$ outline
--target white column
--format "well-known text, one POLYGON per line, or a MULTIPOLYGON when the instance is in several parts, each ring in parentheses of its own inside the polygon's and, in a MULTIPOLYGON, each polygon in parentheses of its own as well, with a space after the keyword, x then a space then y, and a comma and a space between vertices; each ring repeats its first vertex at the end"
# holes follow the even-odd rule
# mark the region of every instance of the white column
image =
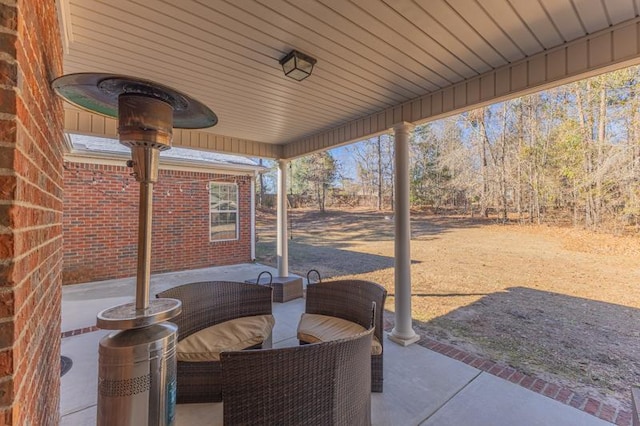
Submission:
POLYGON ((401 345, 406 346, 418 341, 419 337, 412 328, 411 291, 411 271, 410 242, 411 236, 410 219, 409 139, 414 126, 404 122, 396 124, 393 128, 395 135, 395 203, 394 215, 395 223, 395 325, 390 335, 389 339, 401 345))
POLYGON ((288 161, 284 160, 278 160, 277 183, 277 262, 278 276, 283 277, 288 277, 288 241, 287 218, 287 173, 288 161))

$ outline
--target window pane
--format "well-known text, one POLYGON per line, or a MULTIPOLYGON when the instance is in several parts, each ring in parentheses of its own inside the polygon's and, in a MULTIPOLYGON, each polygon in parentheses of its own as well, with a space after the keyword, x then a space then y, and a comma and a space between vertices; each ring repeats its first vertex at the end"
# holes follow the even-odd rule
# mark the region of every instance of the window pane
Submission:
POLYGON ((224 240, 235 239, 237 235, 236 223, 237 213, 216 213, 212 214, 211 227, 211 240, 224 240))

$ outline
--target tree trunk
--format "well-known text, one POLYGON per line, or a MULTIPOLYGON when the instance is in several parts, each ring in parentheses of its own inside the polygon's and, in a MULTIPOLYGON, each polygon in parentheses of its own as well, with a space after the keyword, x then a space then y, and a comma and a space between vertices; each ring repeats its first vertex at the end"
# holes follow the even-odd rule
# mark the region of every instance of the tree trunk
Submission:
POLYGON ((507 130, 506 126, 507 118, 507 105, 506 101, 503 105, 503 117, 501 141, 501 155, 500 159, 501 163, 501 180, 500 180, 502 204, 502 219, 503 223, 506 223, 508 219, 507 192, 507 176, 506 165, 507 147, 506 149, 507 141, 507 130))
POLYGON ((378 166, 377 170, 378 174, 378 187, 377 208, 378 211, 382 210, 383 188, 383 181, 382 158, 382 146, 381 137, 380 134, 377 138, 377 154, 378 166))
MULTIPOLYGON (((576 90, 576 102, 578 113, 578 121, 581 135, 584 161, 583 166, 585 178, 585 197, 584 202, 585 210, 585 214, 584 218, 586 227, 592 228, 594 225, 593 208, 594 204, 593 195, 593 182, 589 180, 593 177, 593 166, 590 146, 591 132, 590 120, 587 113, 584 108, 582 92, 579 87, 576 90)), ((587 80, 585 93, 586 91, 587 101, 591 95, 591 84, 587 80)))
POLYGON ((316 195, 318 203, 318 207, 320 212, 324 212, 324 207, 322 191, 322 184, 316 182, 315 187, 316 185, 316 195))
MULTIPOLYGON (((395 173, 395 162, 391 160, 390 167, 390 207, 392 211, 395 211, 394 197, 395 173)), ((388 146, 388 158, 393 160, 394 156, 393 148, 394 142, 393 144, 392 136, 390 136, 388 146)))
POLYGON ((603 151, 605 140, 606 118, 606 90, 604 82, 603 80, 600 89, 600 98, 598 124, 597 155, 595 168, 596 178, 595 211, 595 219, 594 228, 602 221, 603 201, 602 172, 603 162, 603 151))
POLYGON ((522 200, 522 183, 523 178, 522 173, 522 151, 524 143, 524 111, 520 111, 518 129, 518 147, 517 160, 516 180, 517 178, 515 195, 516 201, 516 206, 518 217, 519 223, 524 223, 522 200))
POLYGON ((480 201, 480 210, 483 217, 487 218, 489 214, 488 204, 489 190, 489 175, 488 154, 491 154, 489 140, 486 129, 485 122, 485 108, 482 108, 478 118, 478 124, 480 131, 481 143, 482 187, 482 191, 480 201))

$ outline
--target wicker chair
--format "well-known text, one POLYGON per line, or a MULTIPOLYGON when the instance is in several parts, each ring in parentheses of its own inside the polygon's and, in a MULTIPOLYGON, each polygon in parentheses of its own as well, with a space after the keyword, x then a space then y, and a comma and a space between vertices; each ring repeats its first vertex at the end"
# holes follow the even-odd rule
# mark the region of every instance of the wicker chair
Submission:
MULTIPOLYGON (((388 293, 385 288, 375 283, 362 280, 335 280, 308 284, 306 292, 306 313, 324 315, 336 317, 356 323, 367 329, 371 326, 372 319, 371 306, 375 301, 375 312, 373 322, 375 328, 374 335, 382 347, 384 334, 383 323, 384 304, 388 293)), ((378 355, 371 355, 371 392, 383 392, 383 359, 384 351, 378 355)), ((300 344, 309 343, 301 340, 300 344)))
POLYGON ((354 426, 371 424, 371 402, 369 361, 373 328, 346 339, 278 349, 225 352, 221 353, 224 404, 223 411, 224 425, 337 425, 354 426))
MULTIPOLYGON (((178 299, 182 301, 182 313, 171 320, 178 325, 178 342, 192 334, 216 324, 242 317, 272 314, 272 288, 238 282, 213 281, 192 283, 169 289, 156 295, 157 297, 178 299)), ((222 384, 221 365, 220 361, 204 362, 191 362, 177 361, 177 403, 215 402, 222 400, 222 384)), ((271 338, 266 342, 251 348, 271 347, 271 338)))

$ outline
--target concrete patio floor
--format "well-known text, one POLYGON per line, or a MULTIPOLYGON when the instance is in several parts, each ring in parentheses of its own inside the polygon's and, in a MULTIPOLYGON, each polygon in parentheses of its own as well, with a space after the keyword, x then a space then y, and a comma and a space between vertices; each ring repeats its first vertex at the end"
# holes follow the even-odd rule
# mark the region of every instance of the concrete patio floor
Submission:
MULTIPOLYGON (((385 344, 384 371, 384 393, 372 393, 372 416, 374 425, 466 425, 519 426, 536 425, 560 425, 593 426, 611 424, 584 412, 417 345, 402 347, 387 340, 385 344)), ((68 286, 63 287, 62 308, 62 332, 85 329, 84 333, 62 339, 61 354, 72 359, 72 369, 61 378, 61 425, 73 426, 96 425, 98 342, 107 332, 85 330, 95 325, 96 314, 103 309, 132 301, 135 293, 135 278, 128 278, 68 286)), ((151 279, 151 291, 152 295, 171 287, 191 282, 214 280, 242 281, 256 277, 262 270, 276 271, 272 268, 257 264, 243 264, 153 275, 151 279)), ((274 347, 298 345, 295 338, 297 323, 304 308, 304 299, 298 299, 285 303, 274 303, 273 309, 276 320, 273 336, 274 347)), ((222 403, 206 404, 181 404, 177 406, 177 426, 222 425, 222 403)))

